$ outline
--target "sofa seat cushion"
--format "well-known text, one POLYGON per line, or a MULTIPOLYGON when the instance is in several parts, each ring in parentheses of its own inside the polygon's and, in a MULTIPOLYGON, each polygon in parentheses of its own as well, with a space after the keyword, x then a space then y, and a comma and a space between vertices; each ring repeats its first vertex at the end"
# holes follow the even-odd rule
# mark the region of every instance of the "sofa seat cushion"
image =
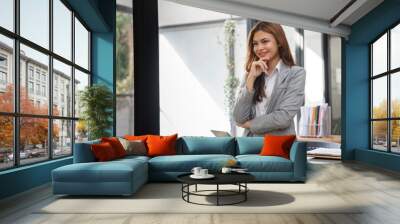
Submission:
POLYGON ((146 162, 151 158, 147 156, 146 156, 131 155, 124 157, 113 161, 113 162, 118 161, 124 161, 128 162, 137 160, 140 161, 146 162))
POLYGON ((53 181, 62 182, 132 182, 132 177, 137 175, 141 176, 143 171, 143 176, 147 176, 147 163, 139 159, 123 159, 119 160, 104 162, 100 162, 80 163, 72 164, 57 168, 52 172, 53 176, 53 181))
POLYGON ((289 160, 282 157, 272 156, 249 155, 239 155, 235 157, 238 161, 241 168, 247 168, 249 172, 292 172, 293 170, 293 163, 289 160))
POLYGON ((149 170, 153 172, 157 171, 170 172, 190 172, 193 167, 200 167, 208 169, 213 172, 219 171, 227 162, 227 161, 231 159, 236 159, 232 155, 212 154, 204 154, 202 155, 181 155, 165 156, 161 156, 155 157, 149 160, 149 170))

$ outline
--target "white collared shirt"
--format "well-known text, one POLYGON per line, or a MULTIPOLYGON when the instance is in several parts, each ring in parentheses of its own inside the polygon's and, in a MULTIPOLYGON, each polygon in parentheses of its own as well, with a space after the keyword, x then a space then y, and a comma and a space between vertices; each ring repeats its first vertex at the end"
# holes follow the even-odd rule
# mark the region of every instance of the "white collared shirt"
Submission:
POLYGON ((267 97, 263 97, 261 102, 257 102, 256 106, 255 104, 256 113, 255 117, 261 116, 265 114, 268 108, 268 106, 274 87, 276 82, 276 78, 280 71, 283 62, 280 60, 276 66, 274 70, 271 74, 266 74, 264 75, 265 81, 264 89, 266 96, 267 97))

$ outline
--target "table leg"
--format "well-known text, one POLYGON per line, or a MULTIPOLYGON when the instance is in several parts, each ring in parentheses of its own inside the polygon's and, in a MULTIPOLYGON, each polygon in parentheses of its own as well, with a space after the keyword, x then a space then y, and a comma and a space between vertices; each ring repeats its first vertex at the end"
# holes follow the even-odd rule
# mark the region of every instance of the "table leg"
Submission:
POLYGON ((247 181, 245 184, 245 201, 247 201, 247 191, 248 193, 247 185, 247 181))
POLYGON ((184 199, 184 184, 182 183, 181 187, 182 199, 184 199))
POLYGON ((190 184, 188 184, 188 187, 187 192, 188 190, 187 198, 188 202, 190 202, 189 198, 190 194, 190 184))
POLYGON ((217 206, 219 206, 219 184, 217 184, 217 206))
POLYGON ((198 191, 197 186, 197 184, 195 184, 195 192, 197 192, 198 191))

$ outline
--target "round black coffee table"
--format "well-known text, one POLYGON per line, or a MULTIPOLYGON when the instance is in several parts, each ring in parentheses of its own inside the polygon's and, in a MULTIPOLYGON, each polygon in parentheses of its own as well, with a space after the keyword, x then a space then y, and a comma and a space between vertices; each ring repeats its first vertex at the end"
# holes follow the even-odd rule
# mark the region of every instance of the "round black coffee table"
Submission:
POLYGON ((181 189, 182 193, 182 199, 187 202, 190 203, 202 205, 217 205, 217 206, 238 204, 247 200, 247 193, 249 190, 246 184, 255 180, 255 178, 253 175, 246 173, 231 173, 225 174, 219 173, 213 174, 215 177, 211 179, 194 179, 190 177, 191 173, 186 174, 178 175, 177 180, 183 184, 181 189), (197 196, 212 197, 216 197, 216 204, 207 204, 197 203, 189 200, 192 195, 197 196), (232 196, 241 196, 240 200, 229 203, 220 203, 221 197, 229 197, 232 196), (198 190, 196 185, 216 185, 216 190, 198 190), (220 189, 220 185, 234 185, 238 186, 238 190, 226 190, 220 189), (195 191, 190 191, 190 186, 195 185, 195 191), (206 194, 204 193, 215 192, 215 194, 206 194))

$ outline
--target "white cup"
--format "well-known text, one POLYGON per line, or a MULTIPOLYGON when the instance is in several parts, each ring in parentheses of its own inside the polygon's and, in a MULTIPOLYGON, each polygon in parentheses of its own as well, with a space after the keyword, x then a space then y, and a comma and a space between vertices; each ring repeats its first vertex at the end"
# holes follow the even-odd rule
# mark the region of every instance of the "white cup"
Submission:
POLYGON ((202 167, 196 167, 192 168, 191 172, 195 175, 199 176, 200 175, 201 175, 200 171, 202 170, 202 167))
POLYGON ((229 173, 233 170, 231 168, 227 167, 222 167, 222 168, 221 172, 224 173, 229 173))
POLYGON ((207 176, 208 174, 208 169, 201 169, 200 172, 200 176, 207 176))

